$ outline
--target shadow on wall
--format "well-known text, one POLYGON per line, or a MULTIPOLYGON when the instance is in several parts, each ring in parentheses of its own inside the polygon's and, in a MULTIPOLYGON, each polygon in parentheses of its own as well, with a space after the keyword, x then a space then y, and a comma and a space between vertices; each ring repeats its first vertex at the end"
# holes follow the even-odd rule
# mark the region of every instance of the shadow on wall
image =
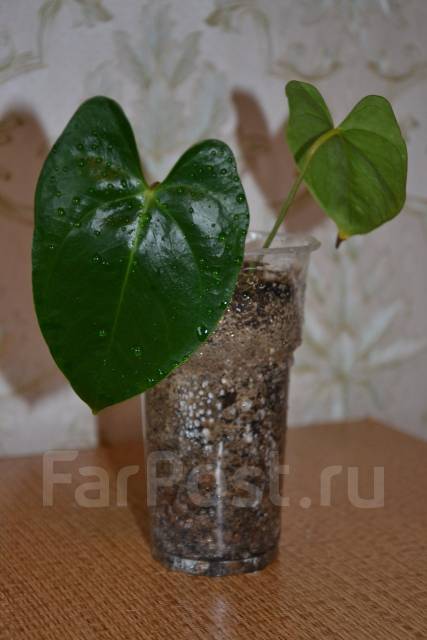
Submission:
MULTIPOLYGON (((232 95, 237 117, 237 126, 236 135, 243 160, 243 172, 251 174, 271 210, 278 212, 296 176, 295 163, 286 142, 284 132, 286 122, 274 133, 270 133, 267 120, 256 98, 251 94, 237 89, 232 95)), ((311 231, 325 219, 324 214, 308 192, 306 188, 302 187, 288 215, 286 223, 286 229, 291 232, 307 233, 311 231)))
POLYGON ((0 364, 2 373, 13 390, 29 402, 35 401, 39 396, 64 384, 64 380, 54 364, 41 336, 33 309, 31 282, 31 248, 33 221, 33 198, 37 177, 48 149, 48 143, 40 124, 34 115, 26 110, 17 108, 8 112, 0 123, 0 294, 1 298, 0 317, 1 342, 0 349, 0 364))
POLYGON ((140 397, 137 396, 126 401, 103 410, 97 417, 98 421, 98 431, 100 443, 107 446, 119 444, 125 442, 142 442, 142 424, 140 404, 140 397))
MULTIPOLYGON (((49 143, 36 116, 26 109, 18 107, 8 111, 0 122, 0 347, 0 364, 1 374, 14 392, 31 404, 44 395, 51 393, 68 383, 55 364, 41 335, 33 308, 31 281, 31 247, 33 227, 33 201, 36 181, 49 148, 49 143)), ((137 398, 100 413, 98 420, 100 440, 106 444, 127 440, 141 439, 139 399, 137 398)))
MULTIPOLYGON (((67 383, 53 361, 40 333, 33 307, 31 284, 31 247, 33 224, 33 197, 37 178, 48 150, 48 141, 36 116, 26 109, 18 107, 9 111, 0 122, 0 371, 12 389, 30 404, 42 396, 53 392, 67 383)), ((233 96, 237 117, 237 138, 243 160, 243 171, 251 174, 272 210, 278 211, 295 176, 295 165, 285 141, 282 126, 273 135, 269 130, 267 120, 257 100, 249 93, 234 91, 233 96)), ((103 444, 115 444, 120 442, 141 440, 140 398, 134 398, 126 402, 106 409, 98 417, 99 438, 103 444)), ((308 232, 325 218, 306 190, 301 191, 287 221, 287 230, 295 232, 308 232)))

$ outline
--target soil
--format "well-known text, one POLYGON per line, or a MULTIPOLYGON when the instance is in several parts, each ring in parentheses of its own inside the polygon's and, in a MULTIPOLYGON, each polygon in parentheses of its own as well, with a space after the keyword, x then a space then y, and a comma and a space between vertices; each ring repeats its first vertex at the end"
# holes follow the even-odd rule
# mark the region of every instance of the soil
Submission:
MULTIPOLYGON (((193 573, 220 575, 261 568, 273 558, 280 532, 280 506, 271 496, 277 488, 276 465, 282 463, 284 454, 289 373, 294 351, 301 341, 305 273, 295 265, 279 272, 260 267, 252 270, 247 264, 240 274, 234 297, 215 332, 190 360, 146 394, 147 427, 146 432, 146 452, 169 451, 179 460, 181 479, 170 486, 157 486, 155 506, 150 506, 153 554, 166 565, 193 573)), ((162 462, 156 466, 157 476, 171 474, 170 462, 162 462)))

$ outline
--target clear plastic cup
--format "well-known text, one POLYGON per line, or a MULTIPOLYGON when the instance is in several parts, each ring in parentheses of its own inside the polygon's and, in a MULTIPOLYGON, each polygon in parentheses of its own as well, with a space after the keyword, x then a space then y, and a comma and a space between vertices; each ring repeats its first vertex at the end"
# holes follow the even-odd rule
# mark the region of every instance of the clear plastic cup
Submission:
POLYGON ((144 435, 152 552, 154 557, 170 568, 194 574, 217 576, 259 570, 268 564, 276 555, 280 531, 280 468, 284 457, 289 376, 295 349, 301 344, 306 277, 310 253, 320 245, 313 237, 278 234, 269 250, 261 248, 267 234, 253 232, 248 234, 244 263, 233 298, 215 332, 188 361, 145 395, 144 435))

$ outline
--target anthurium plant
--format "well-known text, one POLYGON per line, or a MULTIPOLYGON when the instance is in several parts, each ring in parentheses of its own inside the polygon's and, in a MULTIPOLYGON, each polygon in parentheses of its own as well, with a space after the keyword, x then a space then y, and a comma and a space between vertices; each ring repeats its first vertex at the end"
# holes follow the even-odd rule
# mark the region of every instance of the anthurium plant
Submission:
MULTIPOLYGON (((149 185, 144 177, 132 129, 119 105, 107 97, 96 97, 83 102, 46 158, 37 186, 35 201, 35 228, 33 244, 33 286, 35 307, 41 329, 54 359, 77 393, 95 412, 140 393, 159 382, 197 350, 200 344, 214 331, 232 297, 243 259, 250 214, 232 151, 219 140, 207 140, 193 146, 180 158, 164 181, 149 185)), ((288 142, 299 172, 264 246, 270 246, 303 181, 337 228, 340 240, 368 232, 397 215, 404 205, 407 164, 406 146, 389 102, 380 96, 369 96, 360 101, 340 125, 335 126, 325 101, 313 85, 292 80, 286 88, 289 104, 288 142)))

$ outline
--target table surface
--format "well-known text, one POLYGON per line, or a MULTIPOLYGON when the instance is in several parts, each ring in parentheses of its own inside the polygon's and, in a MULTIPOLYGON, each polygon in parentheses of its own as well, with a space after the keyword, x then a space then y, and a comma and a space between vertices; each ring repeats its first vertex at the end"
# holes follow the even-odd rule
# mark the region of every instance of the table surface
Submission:
POLYGON ((146 536, 142 458, 142 451, 136 446, 80 452, 74 462, 57 463, 54 469, 72 474, 72 484, 54 487, 53 506, 42 506, 42 457, 0 461, 0 640, 137 639, 275 639, 378 639, 427 638, 427 507, 427 444, 370 421, 289 430, 286 460, 290 467, 283 492, 291 501, 283 510, 283 529, 279 558, 262 572, 223 578, 194 577, 168 571, 151 559, 146 536), (83 466, 100 466, 108 472, 111 492, 109 507, 87 508, 76 504, 75 489, 88 499, 99 497, 99 491, 85 492, 84 484, 95 480, 80 474, 83 466), (358 495, 368 499, 373 493, 374 467, 384 467, 384 507, 363 508, 354 505, 358 495), (118 472, 129 464, 141 470, 129 479, 128 506, 118 506, 115 490, 118 472), (320 505, 321 470, 335 464, 330 507, 320 505), (354 486, 354 467, 358 467, 359 491, 354 486))

